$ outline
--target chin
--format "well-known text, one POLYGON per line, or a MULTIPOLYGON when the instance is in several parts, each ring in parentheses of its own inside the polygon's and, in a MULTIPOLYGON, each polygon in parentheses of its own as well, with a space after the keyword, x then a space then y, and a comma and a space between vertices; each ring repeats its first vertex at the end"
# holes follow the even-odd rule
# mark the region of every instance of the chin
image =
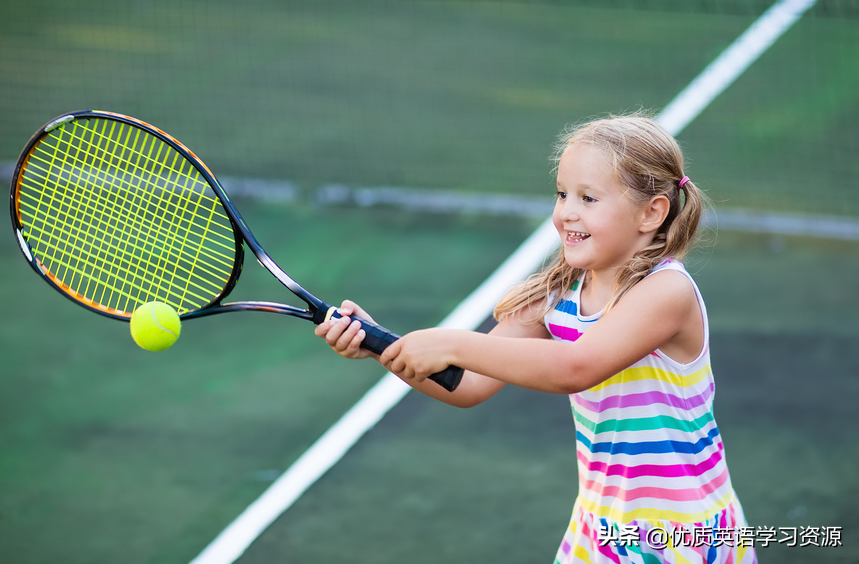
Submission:
POLYGON ((565 253, 564 257, 565 263, 569 266, 573 268, 585 269, 586 271, 589 267, 589 263, 581 258, 582 257, 570 256, 569 254, 565 253))

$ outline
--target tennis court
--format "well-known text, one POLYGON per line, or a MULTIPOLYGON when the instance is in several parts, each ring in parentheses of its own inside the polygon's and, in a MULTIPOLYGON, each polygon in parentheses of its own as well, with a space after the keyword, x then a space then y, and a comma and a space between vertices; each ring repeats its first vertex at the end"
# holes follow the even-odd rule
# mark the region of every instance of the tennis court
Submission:
MULTIPOLYGON (((242 192, 236 202, 262 245, 295 278, 326 300, 354 299, 395 332, 437 324, 497 268, 542 221, 535 215, 436 212, 395 205, 321 204, 325 187, 417 189, 494 197, 516 195, 552 202, 551 145, 563 125, 594 115, 639 108, 662 109, 772 4, 766 1, 524 2, 195 2, 107 3, 9 0, 0 7, 0 161, 6 174, 33 130, 63 112, 87 108, 114 110, 141 118, 175 135, 242 192)), ((383 376, 376 363, 344 361, 329 352, 305 323, 262 314, 234 314, 186 322, 178 345, 160 354, 142 352, 132 343, 125 324, 90 314, 61 298, 29 270, 11 236, 0 238, 0 358, 0 561, 189 563, 383 376)), ((843 547, 760 547, 760 562, 854 562, 859 560, 855 503, 859 496, 859 436, 852 421, 859 395, 859 240, 792 232, 756 233, 749 228, 715 231, 689 262, 710 309, 717 414, 736 488, 752 526, 841 528, 843 547)), ((484 562, 548 562, 553 557, 576 496, 575 435, 568 399, 507 388, 484 405, 461 411, 410 393, 247 549, 238 562, 484 562)), ((830 224, 859 222, 859 105, 859 3, 818 2, 679 135, 693 176, 725 214, 735 210, 821 217, 830 224)), ((281 301, 287 292, 249 260, 234 297, 281 301)))

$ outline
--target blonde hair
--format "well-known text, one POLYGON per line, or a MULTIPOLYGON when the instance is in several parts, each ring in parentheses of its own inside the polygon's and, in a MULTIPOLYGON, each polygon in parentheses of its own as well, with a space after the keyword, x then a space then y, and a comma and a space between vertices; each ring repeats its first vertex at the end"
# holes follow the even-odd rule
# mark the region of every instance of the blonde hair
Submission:
MULTIPOLYGON (((570 127, 561 134, 555 148, 554 158, 556 168, 562 154, 572 144, 586 144, 601 149, 614 172, 616 179, 636 204, 643 205, 656 196, 664 195, 670 202, 669 212, 650 245, 640 250, 619 270, 612 297, 607 309, 611 308, 638 282, 648 275, 657 264, 667 258, 681 259, 696 243, 699 221, 708 202, 705 194, 690 180, 679 186, 684 177, 684 160, 682 152, 675 139, 649 116, 639 113, 623 116, 611 116, 570 127)), ((526 321, 537 321, 554 308, 574 282, 582 276, 585 270, 569 266, 564 259, 564 251, 562 247, 560 251, 544 269, 509 291, 495 309, 494 316, 498 321, 529 310, 535 317, 526 321), (545 306, 539 311, 530 311, 531 307, 541 301, 545 306)))

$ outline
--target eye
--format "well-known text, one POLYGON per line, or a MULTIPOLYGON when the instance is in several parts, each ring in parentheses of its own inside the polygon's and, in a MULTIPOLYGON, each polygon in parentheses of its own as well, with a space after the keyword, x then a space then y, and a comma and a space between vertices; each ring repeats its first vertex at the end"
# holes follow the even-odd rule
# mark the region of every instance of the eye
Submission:
POLYGON ((562 191, 558 190, 556 195, 558 200, 566 200, 567 197, 567 193, 562 191))
POLYGON ((594 198, 590 196, 586 195, 585 194, 582 198, 583 202, 588 203, 594 203, 598 201, 594 198))

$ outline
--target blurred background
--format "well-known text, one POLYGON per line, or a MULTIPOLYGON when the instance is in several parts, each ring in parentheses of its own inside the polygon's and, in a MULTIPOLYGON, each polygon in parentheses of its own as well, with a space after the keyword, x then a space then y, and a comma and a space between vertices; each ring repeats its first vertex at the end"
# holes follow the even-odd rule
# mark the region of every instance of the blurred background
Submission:
MULTIPOLYGON (((590 117, 645 108, 658 112, 772 4, 769 0, 387 1, 170 0, 126 1, 4 0, 0 7, 0 175, 8 184, 19 152, 35 129, 64 112, 95 108, 133 115, 169 132, 201 156, 230 192, 262 245, 292 276, 329 302, 353 298, 383 324, 400 333, 436 324, 486 278, 548 215, 553 197, 552 146, 564 126, 590 117), (418 205, 433 194, 442 205, 418 205)), ((93 315, 56 295, 23 261, 10 231, 0 248, 0 562, 188 563, 383 375, 377 363, 347 361, 334 356, 305 323, 261 314, 236 314, 186 322, 178 345, 160 354, 137 349, 124 323, 93 315)), ((859 1, 821 0, 679 135, 689 174, 713 198, 717 217, 752 212, 841 226, 838 237, 814 237, 788 227, 762 232, 751 223, 713 228, 688 264, 708 303, 717 391, 715 408, 737 492, 753 527, 843 527, 843 547, 759 547, 760 562, 859 562, 859 433, 854 422, 859 391, 859 240, 859 129, 859 1)), ((507 388, 482 406, 462 411, 410 394, 256 541, 238 562, 551 562, 568 521, 576 493, 575 435, 568 399, 507 388)), ((266 272, 249 263, 233 296, 284 301, 288 294, 266 272)))

